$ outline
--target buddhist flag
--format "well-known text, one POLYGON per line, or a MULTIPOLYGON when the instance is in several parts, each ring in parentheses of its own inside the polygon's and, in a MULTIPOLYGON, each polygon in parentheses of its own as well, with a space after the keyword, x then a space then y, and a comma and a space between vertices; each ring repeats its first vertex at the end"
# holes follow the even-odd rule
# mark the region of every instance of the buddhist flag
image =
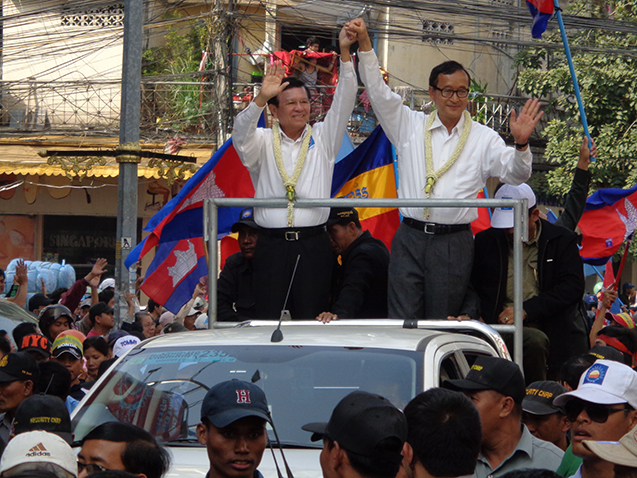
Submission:
MULTIPOLYGON (((355 150, 335 165, 332 187, 332 197, 336 198, 340 197, 360 199, 371 198, 397 198, 396 183, 393 162, 392 145, 379 125, 365 141, 358 146, 355 150)), ((389 249, 394 235, 400 223, 398 208, 358 208, 362 228, 369 231, 376 238, 382 240, 389 249)))

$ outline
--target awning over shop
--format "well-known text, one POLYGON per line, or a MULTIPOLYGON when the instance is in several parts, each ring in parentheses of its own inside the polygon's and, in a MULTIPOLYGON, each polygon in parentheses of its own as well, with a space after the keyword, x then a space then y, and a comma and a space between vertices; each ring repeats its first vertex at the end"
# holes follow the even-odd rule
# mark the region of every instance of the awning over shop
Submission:
MULTIPOLYGON (((10 138, 12 139, 0 139, 0 174, 50 176, 65 176, 67 172, 58 164, 48 164, 48 158, 42 158, 37 153, 42 150, 77 150, 82 149, 93 150, 97 149, 114 150, 118 144, 117 139, 111 138, 83 141, 54 138, 20 139, 10 138)), ((195 157, 197 169, 211 157, 214 148, 214 144, 187 144, 177 154, 195 157)), ((86 175, 88 177, 117 177, 119 173, 119 166, 115 158, 105 157, 105 165, 93 165, 86 175)), ((149 167, 147 158, 143 158, 138 169, 138 177, 148 179, 159 178, 158 169, 149 167)), ((163 152, 164 145, 157 143, 146 143, 141 145, 143 150, 163 152)), ((193 173, 186 173, 185 179, 189 178, 193 173)))

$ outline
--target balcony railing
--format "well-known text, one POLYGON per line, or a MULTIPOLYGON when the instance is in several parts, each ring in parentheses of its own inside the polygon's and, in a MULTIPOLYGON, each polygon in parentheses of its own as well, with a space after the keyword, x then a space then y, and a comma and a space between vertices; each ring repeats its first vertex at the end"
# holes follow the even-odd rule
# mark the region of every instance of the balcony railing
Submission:
MULTIPOLYGON (((121 103, 121 86, 119 81, 71 81, 41 82, 37 81, 19 82, 0 81, 0 134, 4 135, 49 132, 53 134, 92 134, 118 135, 121 103)), ((171 81, 154 81, 142 80, 140 128, 143 137, 170 137, 178 135, 191 140, 202 139, 209 140, 216 129, 217 120, 211 82, 171 81)), ((499 96, 484 102, 477 98, 469 102, 469 110, 475 119, 503 134, 508 134, 508 118, 513 107, 520 107, 526 98, 499 96)), ((362 141, 378 125, 373 110, 361 87, 349 125, 349 130, 355 142, 362 141)), ((403 103, 414 109, 430 112, 431 102, 425 90, 408 87, 398 87, 394 90, 403 97, 403 103)), ((316 87, 319 92, 313 100, 312 114, 314 121, 320 121, 328 110, 333 92, 332 87, 316 87)), ((251 83, 237 83, 235 88, 233 116, 246 106, 260 85, 251 83)), ((543 124, 550 120, 550 115, 544 115, 543 124)))

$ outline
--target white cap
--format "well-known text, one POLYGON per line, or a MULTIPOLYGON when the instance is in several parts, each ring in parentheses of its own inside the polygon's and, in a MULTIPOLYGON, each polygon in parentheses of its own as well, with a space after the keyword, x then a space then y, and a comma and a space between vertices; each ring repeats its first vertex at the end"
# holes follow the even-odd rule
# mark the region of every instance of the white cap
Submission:
MULTIPOLYGON (((528 207, 529 209, 536 205, 536 197, 532 189, 525 183, 520 184, 522 185, 516 186, 505 184, 496 192, 495 197, 497 199, 519 199, 528 198, 528 207)), ((495 208, 492 215, 491 222, 491 227, 498 229, 506 229, 514 227, 514 209, 511 207, 505 207, 501 208, 495 208)))
POLYGON ((599 359, 581 376, 577 389, 559 396, 552 402, 556 406, 561 407, 572 398, 576 398, 596 404, 607 405, 626 403, 637 409, 637 373, 630 367, 621 363, 609 360, 599 359))
POLYGON ((192 307, 195 309, 199 310, 208 306, 208 304, 204 298, 202 297, 197 297, 194 302, 192 307))
POLYGON ((101 292, 102 291, 110 287, 115 288, 115 279, 113 278, 108 278, 104 280, 103 280, 99 286, 98 288, 101 292))
POLYGON ((7 445, 0 461, 0 473, 3 473, 19 465, 33 464, 35 469, 38 464, 52 464, 56 465, 77 478, 78 472, 77 461, 76 456, 72 449, 67 442, 57 435, 46 431, 37 430, 21 433, 15 436, 7 445))
POLYGON ((141 342, 139 338, 132 335, 125 335, 127 336, 120 337, 115 343, 113 347, 113 355, 116 357, 120 357, 125 354, 128 350, 141 342))
POLYGON ((207 329, 208 327, 208 315, 206 314, 202 314, 195 320, 194 325, 195 329, 207 329))
POLYGON ((628 467, 637 467, 637 426, 621 438, 619 442, 598 442, 590 440, 585 440, 583 444, 599 457, 606 461, 628 467))
POLYGON ((186 316, 187 317, 202 313, 201 312, 201 311, 194 308, 191 308, 186 316))

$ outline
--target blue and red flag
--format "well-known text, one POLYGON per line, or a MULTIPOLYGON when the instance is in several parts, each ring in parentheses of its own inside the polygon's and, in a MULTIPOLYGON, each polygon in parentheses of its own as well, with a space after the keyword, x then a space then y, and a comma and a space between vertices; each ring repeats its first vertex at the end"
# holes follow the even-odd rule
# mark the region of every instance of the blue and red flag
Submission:
POLYGON ((193 291, 201 278, 208 275, 205 247, 202 237, 195 237, 181 240, 161 243, 157 249, 153 261, 146 272, 146 276, 141 288, 146 295, 172 312, 177 314, 181 308, 192 296, 193 291))
MULTIPOLYGON (((397 198, 396 183, 393 162, 392 145, 379 125, 365 141, 358 146, 355 150, 335 165, 331 193, 334 198, 342 197, 351 198, 397 198)), ((398 208, 358 208, 362 228, 369 231, 376 238, 382 240, 389 249, 394 235, 400 223, 398 208)))
MULTIPOLYGON (((188 180, 180 192, 150 219, 144 230, 151 231, 149 235, 128 254, 125 264, 128 268, 158 244, 203 236, 203 201, 208 198, 223 197, 253 197, 254 189, 248 171, 242 164, 230 139, 188 180)), ((219 236, 227 234, 238 216, 241 208, 219 208, 219 236)))
POLYGON ((598 265, 605 264, 608 260, 620 247, 625 240, 632 235, 637 227, 637 185, 629 189, 600 189, 587 199, 584 213, 579 223, 579 227, 583 234, 582 245, 580 252, 582 258, 587 264, 598 265))
POLYGON ((532 37, 536 39, 541 39, 542 35, 547 30, 547 24, 554 12, 554 0, 527 0, 527 6, 533 18, 532 31, 532 37))
MULTIPOLYGON (((145 294, 175 314, 189 300, 196 285, 203 276, 207 275, 207 265, 203 243, 203 199, 218 197, 254 197, 254 189, 248 171, 242 164, 232 144, 232 140, 228 140, 186 183, 179 193, 151 218, 144 230, 150 231, 149 235, 128 254, 125 263, 128 268, 156 246, 159 246, 141 288, 145 294)), ((241 208, 218 208, 218 224, 219 236, 228 234, 232 225, 236 221, 241 208)))

